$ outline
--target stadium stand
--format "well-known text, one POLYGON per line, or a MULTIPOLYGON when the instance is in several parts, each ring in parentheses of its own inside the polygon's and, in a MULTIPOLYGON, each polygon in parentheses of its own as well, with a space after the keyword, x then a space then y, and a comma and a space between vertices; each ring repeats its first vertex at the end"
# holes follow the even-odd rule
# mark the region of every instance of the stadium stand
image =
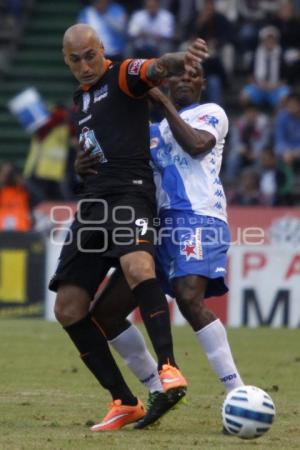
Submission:
MULTIPOLYGON (((230 165, 238 149, 232 144, 235 124, 244 114, 247 108, 240 100, 240 94, 251 80, 253 55, 258 41, 258 37, 263 28, 273 26, 278 27, 285 62, 288 67, 285 81, 291 91, 299 94, 300 46, 299 40, 300 20, 300 0, 281 0, 262 2, 268 7, 263 12, 258 6, 262 0, 244 0, 240 2, 233 0, 160 0, 161 7, 166 8, 175 16, 176 32, 173 42, 174 48, 184 49, 197 34, 208 39, 211 57, 206 63, 205 70, 208 81, 207 89, 203 94, 203 102, 216 101, 223 105, 230 119, 231 124, 224 154, 222 177, 230 202, 232 189, 236 194, 242 172, 239 170, 233 178, 230 174, 230 165), (221 17, 233 32, 222 34, 222 39, 215 35, 216 20, 221 17), (232 58, 222 49, 229 39, 232 58), (206 33, 202 30, 198 30, 199 21, 205 24, 206 33), (220 95, 216 99, 216 77, 218 82, 220 95), (210 90, 210 77, 214 83, 210 90), (247 35, 252 26, 251 36, 247 35), (224 67, 220 69, 220 59, 224 67), (209 39, 213 36, 219 39, 209 39), (212 99, 210 93, 215 95, 212 99)), ((0 0, 0 162, 11 161, 23 170, 29 147, 30 136, 26 134, 6 107, 9 101, 27 87, 35 87, 49 105, 63 104, 70 107, 72 93, 76 83, 64 64, 61 51, 61 39, 66 28, 78 20, 78 16, 83 7, 92 4, 92 0, 0 0)), ((275 151, 276 162, 279 167, 283 164, 292 175, 290 205, 298 205, 300 201, 300 156, 294 168, 282 161, 275 151)), ((280 105, 275 109, 263 103, 259 112, 267 116, 271 124, 271 136, 266 150, 274 150, 276 116, 284 105, 280 105)), ((131 18, 144 4, 143 0, 117 0, 127 11, 127 32, 131 18)), ((261 169, 261 161, 256 157, 253 162, 256 171, 261 169)), ((126 56, 133 56, 127 49, 126 56)))
MULTIPOLYGON (((7 102, 25 88, 33 86, 39 91, 44 99, 53 103, 65 103, 70 100, 74 86, 74 82, 72 77, 64 66, 62 59, 61 46, 61 41, 64 30, 75 21, 81 5, 80 1, 63 2, 56 0, 49 2, 45 0, 25 0, 22 22, 17 30, 6 34, 6 38, 10 41, 11 52, 13 53, 11 61, 6 61, 0 79, 2 78, 0 85, 0 123, 1 145, 1 160, 9 159, 22 168, 29 145, 29 138, 9 112, 7 108, 7 102)), ((0 42, 5 38, 1 30, 0 35, 0 42)))

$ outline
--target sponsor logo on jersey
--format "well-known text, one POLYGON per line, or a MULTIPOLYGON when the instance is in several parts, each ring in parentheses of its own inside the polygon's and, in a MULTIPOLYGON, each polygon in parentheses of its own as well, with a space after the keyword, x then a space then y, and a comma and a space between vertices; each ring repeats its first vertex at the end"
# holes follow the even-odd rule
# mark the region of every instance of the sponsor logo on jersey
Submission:
POLYGON ((128 68, 128 74, 133 75, 137 75, 140 73, 141 67, 146 60, 144 59, 134 59, 129 63, 128 68))
POLYGON ((215 269, 215 273, 219 273, 222 272, 222 273, 226 272, 226 269, 222 267, 218 267, 215 269))
POLYGON ((88 127, 84 127, 79 137, 79 141, 82 145, 85 152, 91 149, 92 149, 91 155, 98 155, 99 157, 99 162, 102 163, 108 162, 101 147, 95 135, 94 130, 89 129, 88 127))
POLYGON ((156 167, 162 169, 168 166, 175 165, 181 168, 185 168, 189 167, 189 163, 187 157, 178 153, 173 153, 171 145, 164 145, 156 147, 150 145, 150 149, 152 150, 151 155, 152 160, 156 167))
POLYGON ((83 95, 83 105, 82 109, 85 114, 88 110, 90 103, 90 93, 86 92, 83 95))
POLYGON ((180 243, 180 254, 185 256, 187 261, 191 259, 202 260, 203 258, 203 250, 201 240, 201 228, 196 228, 194 232, 189 232, 183 235, 182 235, 180 243))
POLYGON ((215 116, 209 115, 205 114, 207 115, 203 115, 198 118, 199 122, 201 122, 207 125, 213 126, 215 128, 218 123, 219 123, 219 118, 218 120, 215 116))
POLYGON ((94 103, 98 102, 102 100, 108 96, 108 86, 107 84, 105 85, 99 89, 95 91, 94 92, 94 103))

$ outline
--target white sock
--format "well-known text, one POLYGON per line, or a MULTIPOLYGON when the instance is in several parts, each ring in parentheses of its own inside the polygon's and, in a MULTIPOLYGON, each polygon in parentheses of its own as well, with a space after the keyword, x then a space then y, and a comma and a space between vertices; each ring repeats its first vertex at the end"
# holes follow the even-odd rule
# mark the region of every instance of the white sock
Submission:
POLYGON ((225 328, 219 319, 217 319, 196 333, 197 338, 200 344, 203 348, 206 354, 210 364, 224 386, 227 392, 244 385, 234 362, 229 344, 228 342, 227 335, 225 328))
POLYGON ((151 393, 157 391, 162 392, 164 391, 160 380, 157 368, 157 364, 156 362, 148 350, 142 334, 133 324, 131 326, 115 338, 109 342, 120 355, 123 359, 129 368, 142 384, 146 385, 151 393))

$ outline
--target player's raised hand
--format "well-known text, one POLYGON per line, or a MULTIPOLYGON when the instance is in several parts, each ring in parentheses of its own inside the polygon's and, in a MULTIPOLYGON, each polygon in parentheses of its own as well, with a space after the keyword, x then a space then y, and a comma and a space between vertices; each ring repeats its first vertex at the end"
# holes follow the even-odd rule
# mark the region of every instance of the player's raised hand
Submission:
POLYGON ((209 57, 207 45, 205 41, 199 38, 192 42, 192 44, 186 49, 185 54, 184 63, 185 69, 189 74, 194 75, 197 69, 202 62, 209 57))
POLYGON ((92 155, 93 148, 91 148, 87 150, 83 150, 82 145, 81 145, 77 152, 76 158, 74 164, 74 168, 76 173, 81 176, 92 175, 96 175, 99 173, 98 172, 95 168, 96 164, 99 163, 99 159, 98 155, 92 155))

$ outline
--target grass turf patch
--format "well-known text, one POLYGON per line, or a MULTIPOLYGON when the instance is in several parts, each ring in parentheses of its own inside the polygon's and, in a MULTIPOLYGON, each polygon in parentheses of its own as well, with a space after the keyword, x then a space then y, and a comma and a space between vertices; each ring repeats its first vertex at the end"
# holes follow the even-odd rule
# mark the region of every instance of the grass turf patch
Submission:
MULTIPOLYGON (((74 347, 59 325, 38 320, 0 320, 0 351, 1 359, 0 382, 1 387, 0 402, 0 450, 87 450, 92 449, 117 450, 157 450, 228 449, 287 450, 300 448, 300 330, 274 329, 229 329, 229 336, 235 358, 244 381, 248 384, 254 384, 268 391, 274 400, 277 410, 277 417, 270 431, 263 437, 254 441, 243 441, 235 437, 224 437, 221 433, 222 424, 220 410, 224 397, 223 389, 210 368, 189 326, 174 328, 175 349, 178 361, 189 382, 187 402, 164 417, 159 426, 149 430, 134 431, 130 425, 122 431, 91 434, 89 425, 98 421, 105 415, 110 397, 96 382, 82 363, 74 347)), ((120 366, 133 392, 146 402, 147 392, 127 370, 122 361, 118 358, 120 366)))

